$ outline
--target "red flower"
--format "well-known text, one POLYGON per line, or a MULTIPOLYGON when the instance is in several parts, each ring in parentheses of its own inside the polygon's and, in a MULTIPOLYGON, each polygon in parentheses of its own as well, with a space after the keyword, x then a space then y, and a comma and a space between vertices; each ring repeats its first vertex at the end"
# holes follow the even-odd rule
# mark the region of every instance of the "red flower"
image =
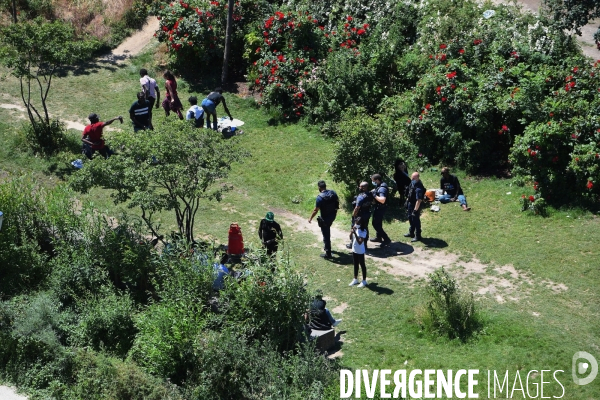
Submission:
POLYGON ((358 35, 362 35, 366 33, 367 32, 363 29, 359 29, 357 32, 358 35))
POLYGON ((502 129, 503 131, 507 131, 510 129, 506 126, 508 125, 502 125, 502 129))
POLYGON ((350 16, 346 16, 348 17, 346 18, 348 22, 350 22, 354 19, 350 16))
POLYGON ((257 78, 255 81, 255 82, 258 86, 260 83, 260 79, 257 78))
POLYGON ((600 158, 600 154, 596 153, 595 158, 598 159, 600 158))
POLYGON ((591 190, 592 189, 594 185, 593 185, 592 181, 588 180, 587 185, 586 184, 587 189, 591 190))
POLYGON ((572 76, 570 75, 566 77, 565 80, 567 82, 571 81, 572 80, 572 76))
POLYGON ((425 109, 430 110, 431 106, 432 105, 428 103, 427 105, 426 103, 425 109))
POLYGON ((550 112, 549 115, 551 117, 555 116, 554 115, 553 112, 550 112))
POLYGON ((576 134, 571 134, 571 138, 573 139, 577 139, 578 137, 578 135, 576 134))
POLYGON ((285 62, 284 56, 282 55, 278 55, 277 58, 280 62, 285 62))
POLYGON ((558 156, 556 156, 552 158, 552 162, 554 163, 558 162, 558 156))
POLYGON ((447 47, 447 45, 445 44, 440 44, 439 48, 442 49, 446 49, 447 47))
POLYGON ((481 39, 477 39, 473 41, 473 43, 474 45, 478 45, 482 43, 483 41, 481 39))
POLYGON ((452 79, 456 77, 457 74, 454 70, 453 72, 446 74, 446 76, 448 79, 452 79))
POLYGON ((455 84, 451 84, 451 88, 454 89, 456 88, 456 85, 455 84))
POLYGON ((534 196, 532 195, 529 196, 529 201, 532 202, 536 201, 535 200, 534 196))
POLYGON ((365 30, 369 28, 370 25, 365 23, 364 25, 363 23, 363 27, 365 30))
POLYGON ((464 54, 465 52, 465 50, 464 49, 460 49, 458 52, 460 53, 458 54, 464 54))
POLYGON ((322 32, 324 30, 324 26, 320 26, 318 27, 322 32))
POLYGON ((441 92, 442 87, 440 86, 439 85, 436 89, 437 93, 440 94, 441 92))
POLYGON ((445 102, 447 99, 444 97, 442 97, 441 100, 443 102, 445 102))
POLYGON ((446 54, 442 54, 440 57, 440 59, 441 61, 445 61, 446 59, 446 54))
POLYGON ((575 67, 572 69, 573 73, 577 73, 578 71, 578 67, 575 67))

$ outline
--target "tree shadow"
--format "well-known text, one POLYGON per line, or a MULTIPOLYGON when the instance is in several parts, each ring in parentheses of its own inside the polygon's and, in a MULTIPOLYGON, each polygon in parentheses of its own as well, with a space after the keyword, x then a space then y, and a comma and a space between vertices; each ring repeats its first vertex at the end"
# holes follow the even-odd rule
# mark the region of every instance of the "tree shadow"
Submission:
POLYGON ((372 291, 377 293, 379 295, 391 295, 395 292, 391 289, 380 286, 377 282, 373 283, 370 283, 365 287, 372 291))
POLYGON ((435 238, 422 238, 421 242, 427 247, 432 248, 443 248, 448 247, 448 243, 445 241, 441 239, 435 238))
POLYGON ((368 255, 375 258, 386 258, 401 255, 406 255, 410 254, 414 252, 414 247, 409 244, 401 242, 393 242, 388 245, 383 247, 370 247, 368 255))
POLYGON ((110 56, 110 58, 101 58, 92 60, 69 66, 64 66, 56 71, 56 77, 66 77, 69 72, 76 76, 88 76, 100 72, 100 70, 107 70, 111 72, 115 72, 120 69, 125 68, 125 63, 118 63, 127 59, 126 55, 121 56, 110 56))

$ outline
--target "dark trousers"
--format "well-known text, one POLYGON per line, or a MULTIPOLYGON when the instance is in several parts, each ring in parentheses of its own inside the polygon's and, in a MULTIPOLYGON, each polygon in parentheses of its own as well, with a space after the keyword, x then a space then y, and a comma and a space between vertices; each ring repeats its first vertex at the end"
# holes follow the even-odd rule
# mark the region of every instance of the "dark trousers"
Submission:
POLYGON ((267 251, 267 255, 271 256, 272 255, 278 252, 278 243, 275 241, 272 242, 264 244, 263 245, 267 251))
POLYGON ((365 254, 358 254, 353 252, 354 272, 354 276, 357 277, 358 275, 359 265, 360 265, 362 272, 362 276, 363 280, 366 280, 367 276, 366 266, 365 261, 365 254))
POLYGON ((376 208, 373 212, 373 216, 372 225, 376 232, 376 237, 384 240, 385 241, 390 241, 390 238, 382 228, 383 218, 386 210, 386 206, 376 208))
POLYGON ((415 205, 409 203, 407 209, 408 219, 410 226, 409 230, 409 234, 414 235, 419 238, 421 237, 421 229, 420 212, 415 212, 413 217, 413 213, 415 205))
POLYGON ((320 227, 323 236, 324 250, 327 254, 331 254, 331 232, 330 228, 336 217, 335 213, 334 215, 330 216, 320 216, 324 219, 320 227))
POLYGON ((87 158, 91 160, 95 152, 99 152, 104 158, 106 158, 110 157, 113 153, 108 146, 103 147, 105 148, 99 149, 92 149, 92 147, 88 144, 83 142, 82 147, 82 152, 87 158))

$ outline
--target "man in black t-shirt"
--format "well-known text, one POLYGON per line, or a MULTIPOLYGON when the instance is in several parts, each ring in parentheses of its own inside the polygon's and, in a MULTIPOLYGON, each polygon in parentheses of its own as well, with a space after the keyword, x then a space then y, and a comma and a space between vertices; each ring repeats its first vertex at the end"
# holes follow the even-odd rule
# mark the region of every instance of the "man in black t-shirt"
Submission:
POLYGON ((320 211, 320 219, 318 219, 319 225, 323 236, 324 248, 324 252, 320 256, 327 259, 332 258, 331 249, 330 228, 336 218, 339 207, 339 198, 335 191, 326 189, 326 182, 322 180, 318 182, 319 194, 316 199, 315 207, 308 221, 310 224, 317 213, 320 211))
POLYGON ((370 240, 373 242, 381 242, 381 247, 388 245, 392 241, 382 227, 383 218, 387 208, 387 198, 389 194, 389 190, 387 184, 382 181, 382 176, 379 174, 374 174, 371 178, 373 183, 376 187, 373 192, 374 199, 373 204, 372 225, 376 232, 376 237, 370 240))
POLYGON ((422 241, 421 231, 420 210, 421 204, 423 201, 425 193, 425 189, 420 179, 420 175, 418 172, 414 172, 411 176, 411 184, 409 185, 406 204, 409 223, 410 225, 409 232, 403 236, 412 238, 411 242, 422 241))
POLYGON ((269 211, 261 222, 259 228, 259 237, 262 241, 263 247, 267 249, 267 254, 271 255, 277 252, 278 248, 278 242, 283 239, 282 231, 280 225, 274 221, 274 213, 269 211))
POLYGON ((440 180, 440 188, 444 191, 443 195, 438 198, 441 203, 446 203, 450 202, 459 201, 463 210, 466 211, 470 211, 471 209, 467 204, 466 198, 464 195, 458 179, 455 175, 451 175, 448 167, 443 167, 441 171, 442 178, 440 180))
POLYGON ((137 95, 138 100, 131 105, 129 112, 130 118, 133 124, 134 129, 135 133, 141 130, 151 129, 150 124, 150 104, 143 92, 139 92, 137 95))

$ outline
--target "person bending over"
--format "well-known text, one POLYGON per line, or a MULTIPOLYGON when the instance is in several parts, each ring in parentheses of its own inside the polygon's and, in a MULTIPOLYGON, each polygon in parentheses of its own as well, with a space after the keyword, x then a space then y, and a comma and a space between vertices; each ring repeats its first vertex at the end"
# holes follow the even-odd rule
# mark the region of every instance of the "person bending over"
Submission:
POLYGON ((123 124, 123 117, 119 116, 105 122, 101 122, 99 116, 92 112, 88 117, 90 124, 85 127, 82 134, 82 151, 88 159, 92 159, 93 154, 97 151, 105 158, 108 158, 112 153, 108 146, 106 146, 103 138, 102 137, 104 127, 111 124, 118 119, 123 124))
POLYGON ((186 120, 193 120, 195 128, 202 128, 204 123, 204 110, 200 108, 197 104, 197 97, 191 96, 188 100, 191 106, 188 110, 186 114, 186 120))
POLYGON ((213 121, 212 129, 216 131, 217 129, 217 118, 216 107, 222 102, 225 111, 229 117, 232 122, 233 120, 231 114, 228 109, 224 96, 222 95, 223 91, 221 87, 217 87, 213 92, 209 93, 209 95, 202 101, 201 105, 206 114, 206 118, 207 128, 209 129, 211 128, 210 121, 212 115, 213 121))

